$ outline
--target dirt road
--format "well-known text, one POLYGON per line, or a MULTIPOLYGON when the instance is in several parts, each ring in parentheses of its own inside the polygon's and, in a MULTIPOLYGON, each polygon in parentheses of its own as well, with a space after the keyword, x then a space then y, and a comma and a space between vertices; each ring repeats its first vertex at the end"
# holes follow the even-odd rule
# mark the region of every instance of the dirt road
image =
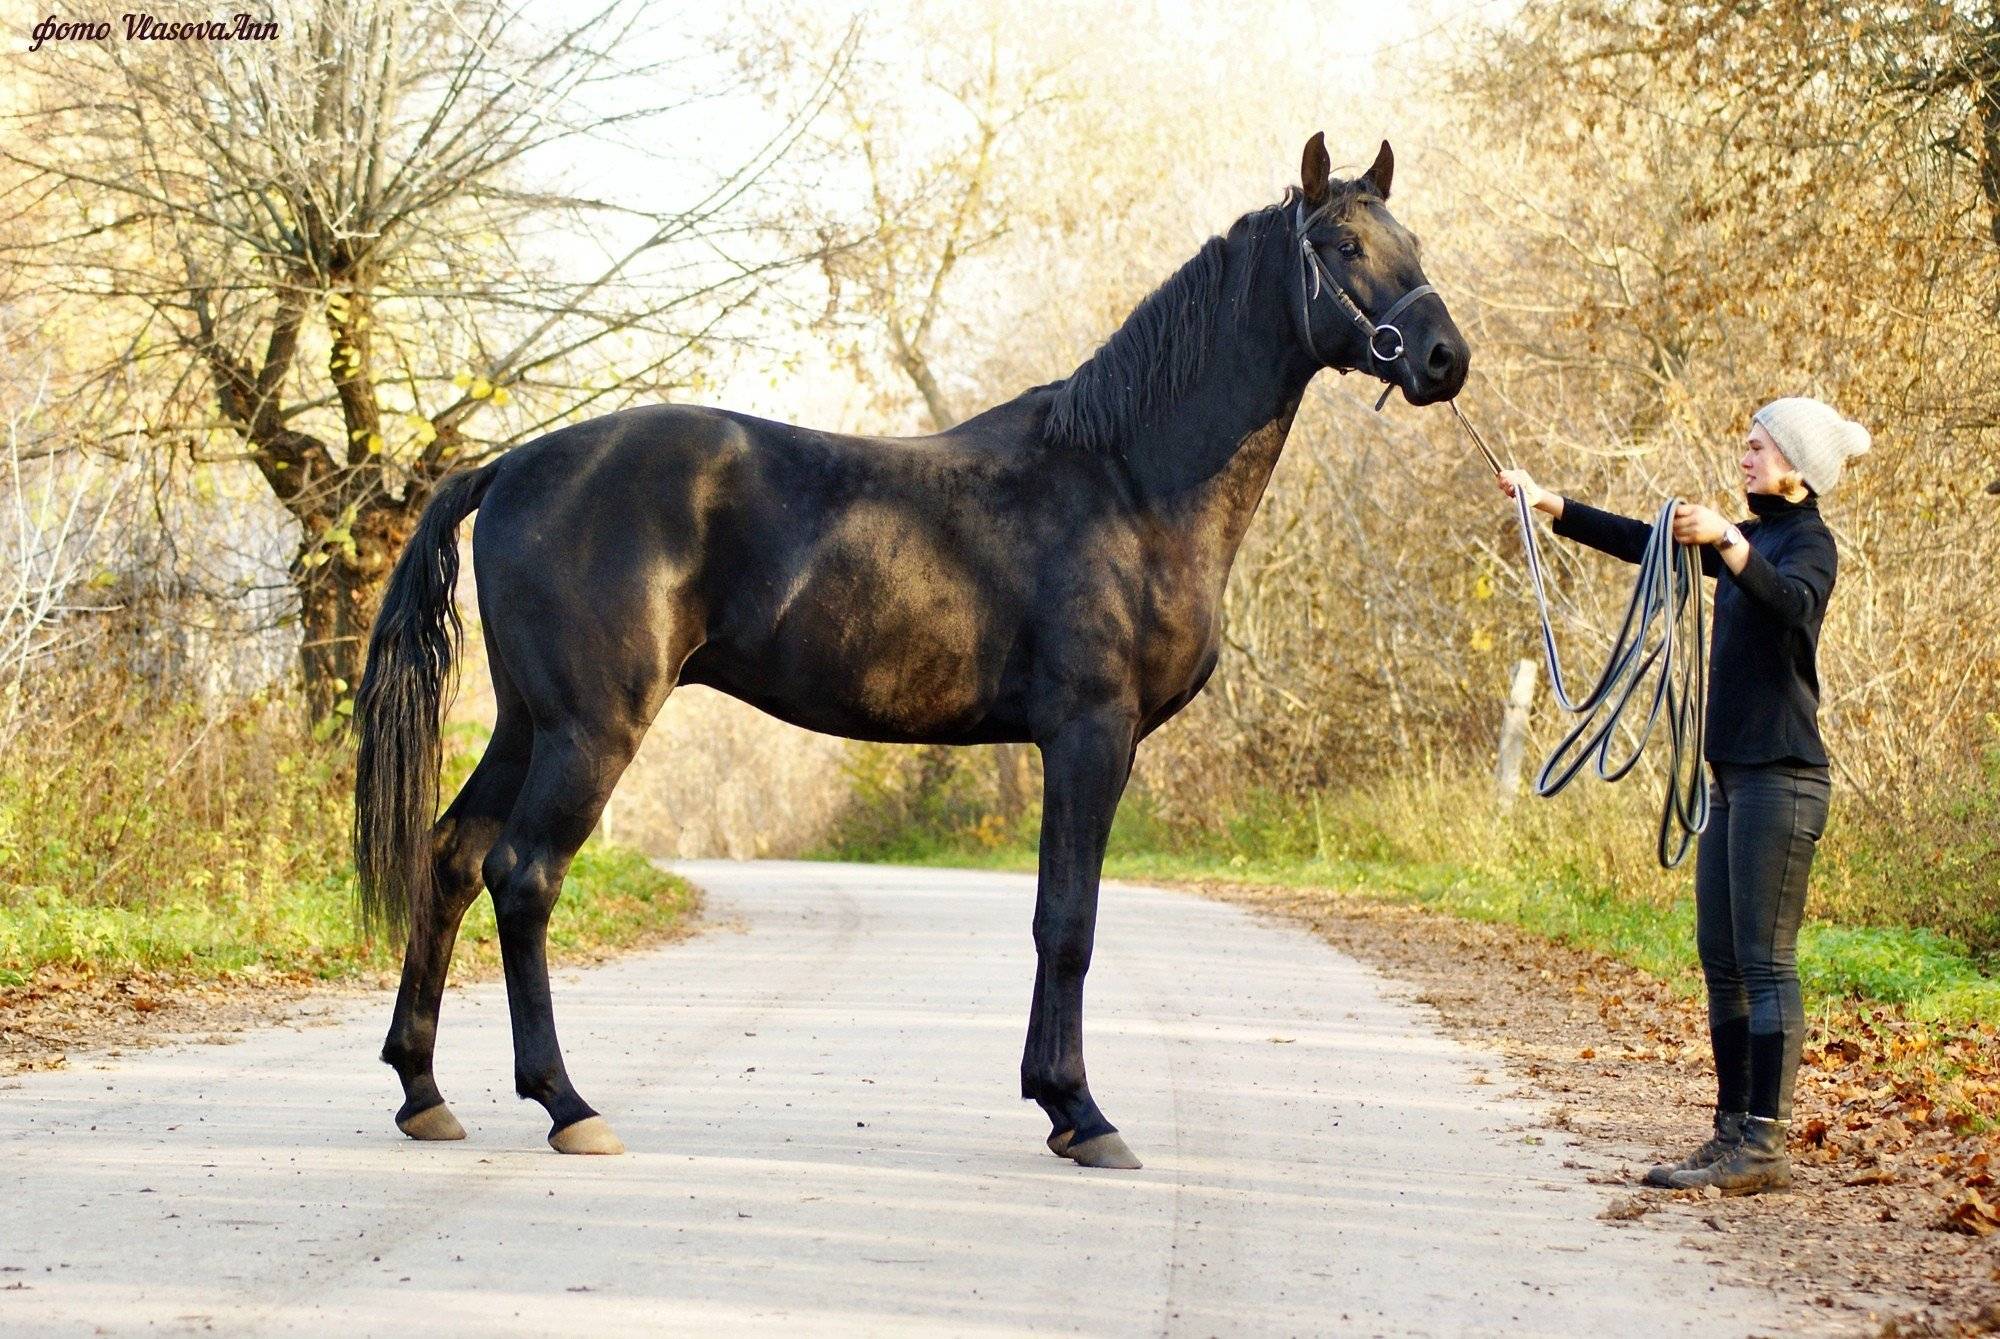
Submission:
POLYGON ((562 1158, 547 1149, 539 1110, 512 1097, 504 996, 496 983, 453 993, 444 1016, 438 1075, 469 1140, 418 1145, 393 1131, 394 1077, 374 1059, 389 1003, 347 1004, 228 1046, 187 1044, 0 1083, 0 1328, 7 1332, 502 1333, 868 1332, 1734 1334, 1798 1330, 1801 1318, 1767 1294, 1718 1282, 1716 1269, 1666 1234, 1598 1219, 1617 1192, 1586 1183, 1530 1103, 1483 1077, 1501 1067, 1444 1036, 1382 979, 1304 933, 1189 894, 1108 885, 1090 984, 1088 1038, 1093 1091, 1147 1165, 1139 1172, 1084 1171, 1045 1152, 1041 1114, 1014 1096, 1031 976, 1032 881, 1025 876, 811 864, 711 862, 675 867, 708 890, 710 933, 608 966, 558 976, 557 1009, 572 1073, 632 1149, 623 1159, 562 1158))

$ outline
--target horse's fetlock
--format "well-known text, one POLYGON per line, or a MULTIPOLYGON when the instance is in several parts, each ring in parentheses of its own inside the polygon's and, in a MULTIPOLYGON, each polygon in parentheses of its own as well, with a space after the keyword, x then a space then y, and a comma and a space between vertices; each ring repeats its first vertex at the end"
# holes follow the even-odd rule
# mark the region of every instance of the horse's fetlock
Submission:
POLYGON ((430 1058, 434 1052, 435 1028, 411 1035, 400 1031, 392 1033, 385 1042, 380 1053, 381 1061, 395 1070, 406 1082, 430 1072, 430 1058))
POLYGON ((1069 1064, 1059 1061, 1048 1065, 1039 1065, 1022 1069, 1022 1089, 1024 1098, 1061 1104, 1066 1104, 1088 1094, 1087 1084, 1080 1064, 1069 1064))
POLYGON ((1081 977, 1086 975, 1091 962, 1092 952, 1089 946, 1079 947, 1073 944, 1065 943, 1058 946, 1043 958, 1046 966, 1057 978, 1081 977))

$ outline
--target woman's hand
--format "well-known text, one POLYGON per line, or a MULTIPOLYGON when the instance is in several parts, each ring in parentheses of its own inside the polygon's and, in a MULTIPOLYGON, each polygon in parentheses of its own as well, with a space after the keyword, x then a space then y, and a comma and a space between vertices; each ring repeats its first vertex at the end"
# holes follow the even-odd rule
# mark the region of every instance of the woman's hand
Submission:
POLYGON ((1512 469, 1501 472, 1498 478, 1499 487, 1511 499, 1519 492, 1527 501, 1531 508, 1545 512, 1553 517, 1560 518, 1563 508, 1563 498, 1540 488, 1526 470, 1512 469))
POLYGON ((1676 505, 1672 526, 1673 538, 1679 543, 1690 546, 1711 544, 1723 537, 1729 525, 1720 514, 1709 508, 1695 504, 1683 502, 1676 505))

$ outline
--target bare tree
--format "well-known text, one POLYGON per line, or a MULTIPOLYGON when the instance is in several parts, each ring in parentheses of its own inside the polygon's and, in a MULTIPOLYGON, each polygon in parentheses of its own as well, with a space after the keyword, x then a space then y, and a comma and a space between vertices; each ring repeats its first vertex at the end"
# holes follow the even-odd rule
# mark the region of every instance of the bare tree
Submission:
MULTIPOLYGON (((987 14, 962 41, 943 43, 926 53, 923 83, 913 94, 877 69, 842 86, 823 149, 830 161, 847 161, 866 188, 865 204, 858 212, 823 217, 817 224, 828 242, 822 260, 830 301, 821 326, 842 333, 858 362, 872 354, 886 359, 922 405, 922 420, 931 431, 944 431, 965 416, 961 395, 948 388, 942 338, 953 279, 964 262, 1002 239, 1027 208, 1010 155, 1024 126, 1057 103, 1063 62, 1008 41, 999 15, 987 14)), ((1001 743, 992 747, 997 811, 1008 819, 1019 815, 1027 804, 1026 750, 1001 743)), ((960 366, 956 378, 962 386, 972 380, 960 366)))
POLYGON ((937 367, 939 322, 947 307, 949 286, 961 263, 1003 238, 1025 207, 1008 154, 1023 125, 1056 103, 1060 62, 1034 63, 1004 45, 998 22, 990 19, 971 50, 948 48, 941 68, 927 72, 923 101, 915 107, 868 99, 859 80, 841 91, 839 120, 830 122, 866 184, 866 204, 858 219, 831 221, 829 230, 856 229, 851 243, 827 251, 825 268, 833 299, 827 323, 880 343, 893 365, 920 397, 930 429, 939 432, 961 420, 962 407, 943 384, 937 367), (930 148, 911 150, 908 143, 917 120, 929 120, 930 148))
POLYGON ((57 470, 50 461, 40 427, 48 383, 44 372, 17 401, 13 393, 23 384, 10 377, 0 387, 0 434, 4 434, 4 455, 0 455, 0 751, 10 745, 29 705, 25 691, 30 674, 75 649, 80 634, 77 615, 100 610, 100 544, 134 472, 128 466, 88 460, 81 469, 57 470))
POLYGON ((775 253, 741 206, 838 85, 844 50, 837 49, 786 122, 731 169, 699 183, 657 156, 677 203, 597 199, 565 186, 551 162, 642 129, 697 98, 687 63, 629 64, 619 52, 637 46, 643 8, 624 0, 571 17, 550 33, 495 0, 297 0, 278 9, 282 42, 77 45, 42 71, 35 98, 3 149, 20 180, 12 194, 50 226, 7 257, 44 285, 126 315, 98 379, 105 386, 139 363, 156 373, 157 401, 143 407, 148 441, 199 459, 247 461, 300 528, 290 572, 300 608, 303 676, 315 716, 337 711, 355 682, 379 587, 422 505, 443 475, 572 419, 696 377, 709 346, 770 274, 797 259, 775 253))

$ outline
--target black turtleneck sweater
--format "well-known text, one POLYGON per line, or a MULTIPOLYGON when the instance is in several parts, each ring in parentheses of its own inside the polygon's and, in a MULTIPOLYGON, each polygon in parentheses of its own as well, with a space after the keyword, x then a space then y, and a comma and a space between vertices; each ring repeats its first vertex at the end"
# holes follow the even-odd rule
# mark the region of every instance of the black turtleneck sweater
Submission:
MULTIPOLYGON (((1811 495, 1797 504, 1768 493, 1747 496, 1754 518, 1738 526, 1752 550, 1741 574, 1731 574, 1712 545, 1700 547, 1703 573, 1717 578, 1704 753, 1709 762, 1756 764, 1787 761, 1823 766, 1828 762, 1817 724, 1819 691, 1815 657, 1823 615, 1836 578, 1836 547, 1811 495)), ((1563 516, 1553 523, 1555 532, 1635 564, 1640 560, 1653 526, 1564 498, 1563 516)))

